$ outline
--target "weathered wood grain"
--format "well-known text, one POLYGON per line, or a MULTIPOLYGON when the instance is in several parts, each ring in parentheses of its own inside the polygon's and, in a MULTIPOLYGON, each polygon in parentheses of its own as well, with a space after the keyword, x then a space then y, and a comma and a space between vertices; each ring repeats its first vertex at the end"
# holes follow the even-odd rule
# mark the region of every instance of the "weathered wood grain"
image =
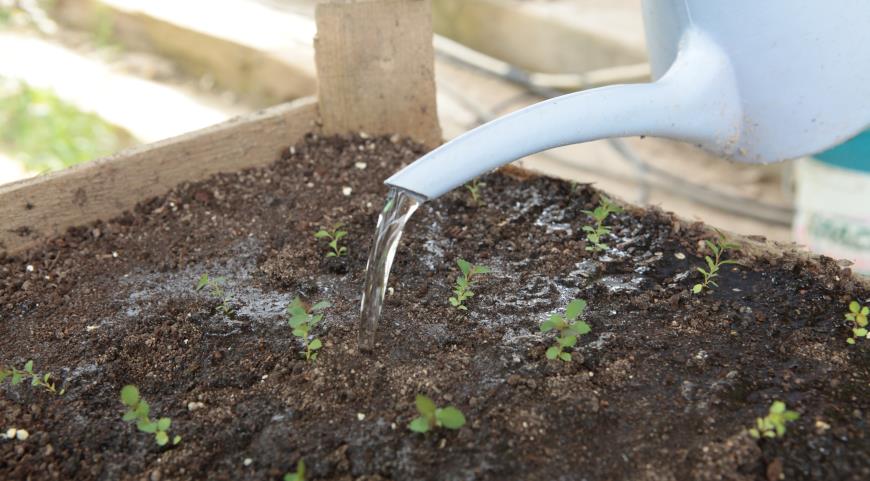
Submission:
POLYGON ((401 134, 431 146, 439 145, 442 139, 437 114, 435 87, 433 38, 430 0, 342 0, 318 4, 316 10, 317 36, 315 40, 315 55, 318 79, 318 101, 325 134, 363 131, 372 134, 401 134))

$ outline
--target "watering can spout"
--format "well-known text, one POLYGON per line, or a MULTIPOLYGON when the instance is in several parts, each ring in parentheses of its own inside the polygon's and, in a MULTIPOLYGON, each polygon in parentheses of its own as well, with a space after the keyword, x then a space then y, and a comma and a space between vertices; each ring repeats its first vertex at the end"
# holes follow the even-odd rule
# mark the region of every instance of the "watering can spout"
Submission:
POLYGON ((684 46, 666 74, 653 83, 610 86, 569 94, 541 102, 478 127, 439 147, 386 180, 386 184, 416 193, 428 199, 433 199, 488 171, 528 155, 560 146, 607 138, 645 135, 677 139, 699 144, 711 150, 728 155, 739 132, 741 116, 739 99, 728 59, 714 42, 699 32, 688 32, 682 41, 690 43, 684 46))

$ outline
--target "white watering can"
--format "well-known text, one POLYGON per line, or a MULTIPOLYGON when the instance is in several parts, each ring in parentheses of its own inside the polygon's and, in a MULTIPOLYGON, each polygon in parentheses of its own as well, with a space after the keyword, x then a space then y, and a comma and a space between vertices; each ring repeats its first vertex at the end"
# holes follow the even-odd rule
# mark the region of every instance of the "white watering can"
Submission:
POLYGON ((870 0, 644 0, 643 12, 654 83, 617 85, 570 94, 545 101, 487 123, 447 143, 387 179, 386 184, 433 199, 483 173, 530 154, 565 145, 606 138, 644 135, 687 141, 721 156, 749 163, 771 162, 812 154, 847 140, 870 125, 870 0))

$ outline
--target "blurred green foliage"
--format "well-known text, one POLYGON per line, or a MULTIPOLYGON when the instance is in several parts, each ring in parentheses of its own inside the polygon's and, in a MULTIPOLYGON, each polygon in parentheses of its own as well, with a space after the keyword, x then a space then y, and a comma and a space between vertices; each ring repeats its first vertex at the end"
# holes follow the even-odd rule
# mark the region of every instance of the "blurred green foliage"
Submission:
POLYGON ((0 78, 0 148, 18 159, 26 169, 39 172, 57 170, 107 155, 133 144, 132 139, 124 131, 107 123, 95 114, 83 112, 58 97, 50 90, 35 88, 20 82, 4 81, 0 78))

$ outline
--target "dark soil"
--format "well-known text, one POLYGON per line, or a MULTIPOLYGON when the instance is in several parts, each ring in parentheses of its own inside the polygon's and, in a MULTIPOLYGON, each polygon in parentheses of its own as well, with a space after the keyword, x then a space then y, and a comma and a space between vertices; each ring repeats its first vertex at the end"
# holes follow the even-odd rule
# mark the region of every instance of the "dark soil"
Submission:
POLYGON ((67 391, 59 397, 25 384, 0 386, 1 426, 28 429, 27 441, 0 441, 0 479, 277 480, 304 457, 312 480, 776 480, 870 480, 870 341, 847 346, 848 327, 842 318, 850 299, 870 299, 869 291, 832 260, 808 261, 796 256, 761 257, 735 254, 741 265, 727 267, 714 290, 692 296, 709 231, 655 209, 634 209, 613 217, 609 252, 587 253, 581 227, 590 221, 581 211, 598 202, 598 191, 556 180, 499 173, 485 177, 484 206, 474 206, 464 188, 421 207, 410 223, 397 256, 375 353, 356 353, 355 330, 368 247, 386 191, 381 180, 422 153, 417 146, 393 139, 311 139, 271 166, 184 185, 112 221, 70 230, 66 235, 20 257, 0 257, 0 362, 20 366, 33 358, 37 371, 55 373, 67 391), (593 331, 582 337, 569 364, 544 358, 553 336, 538 333, 538 324, 578 296, 590 302, 584 317, 593 331), (316 334, 325 342, 316 364, 304 362, 282 311, 295 296, 333 302, 316 334), (156 416, 169 416, 183 443, 165 449, 121 419, 120 387, 136 383, 156 416), (469 421, 463 429, 419 435, 408 431, 417 392, 462 409, 469 421), (754 441, 744 432, 777 398, 802 415, 781 439, 754 441), (463 313, 448 305, 459 257, 492 267, 463 313), (326 261, 327 246, 311 234, 339 221, 346 225, 349 256, 326 261), (224 276, 234 313, 224 316, 216 299, 193 289, 199 275, 224 276))

